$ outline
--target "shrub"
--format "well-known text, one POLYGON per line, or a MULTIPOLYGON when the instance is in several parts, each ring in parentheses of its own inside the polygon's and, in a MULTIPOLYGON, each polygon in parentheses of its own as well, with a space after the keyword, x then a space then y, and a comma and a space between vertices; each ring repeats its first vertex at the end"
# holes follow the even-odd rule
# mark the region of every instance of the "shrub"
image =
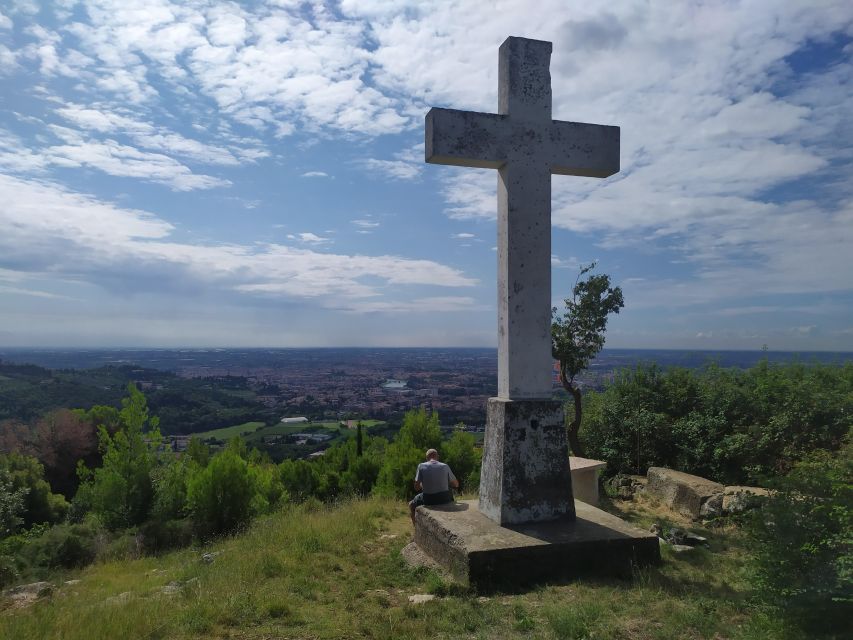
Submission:
POLYGON ((196 532, 204 539, 214 535, 233 532, 247 523, 258 506, 257 480, 248 463, 234 451, 227 449, 212 458, 207 467, 195 469, 188 481, 187 490, 187 501, 196 532))
MULTIPOLYGON (((29 527, 35 524, 60 522, 65 516, 69 507, 64 497, 51 491, 51 487, 44 478, 44 467, 36 458, 12 452, 8 454, 0 454, 0 473, 4 474, 9 483, 9 489, 0 493, 22 496, 21 508, 18 513, 22 526, 29 527)), ((0 496, 0 538, 3 534, 3 521, 4 515, 3 498, 0 496)))
POLYGON ((775 490, 762 510, 757 511, 748 522, 748 530, 755 543, 753 580, 757 590, 794 619, 814 629, 829 628, 853 618, 853 558, 850 535, 853 530, 853 439, 849 437, 837 454, 817 450, 795 466, 788 476, 777 479, 774 483, 775 490))
POLYGON ((89 525, 79 524, 71 525, 56 525, 47 529, 39 536, 26 541, 19 549, 18 554, 33 568, 55 569, 60 568, 70 569, 82 567, 92 562, 97 554, 98 533, 97 529, 89 525))
POLYGON ((607 461, 607 473, 644 473, 649 466, 666 466, 731 484, 763 484, 765 479, 787 473, 798 460, 817 449, 836 450, 853 422, 853 362, 843 366, 794 364, 776 365, 764 361, 749 370, 725 369, 712 365, 701 371, 674 368, 663 370, 652 363, 621 371, 602 393, 586 393, 584 414, 586 421, 581 437, 590 455, 607 461))
POLYGON ((155 498, 152 510, 152 517, 157 520, 168 520, 180 518, 187 515, 187 484, 191 471, 192 462, 188 462, 186 456, 179 459, 173 459, 168 463, 157 468, 152 472, 155 498))
POLYGON ((193 533, 193 522, 188 519, 179 519, 175 520, 153 520, 139 526, 139 536, 143 548, 146 553, 158 553, 188 546, 192 543, 193 533))
MULTIPOLYGON (((474 447, 475 441, 471 434, 460 431, 455 431, 449 440, 443 444, 442 460, 448 464, 460 483, 460 490, 469 490, 476 487, 470 484, 471 475, 479 468, 480 460, 474 447)), ((479 473, 476 473, 477 481, 479 483, 479 473)))

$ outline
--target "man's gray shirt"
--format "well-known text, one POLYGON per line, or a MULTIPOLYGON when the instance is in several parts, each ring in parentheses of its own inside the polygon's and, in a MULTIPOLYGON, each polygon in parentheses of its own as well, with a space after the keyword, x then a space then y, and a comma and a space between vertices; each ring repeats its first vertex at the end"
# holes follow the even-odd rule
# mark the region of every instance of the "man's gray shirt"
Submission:
POLYGON ((450 488, 450 482, 456 480, 450 468, 447 464, 435 460, 431 460, 418 465, 415 481, 422 483, 422 489, 424 494, 431 494, 448 491, 450 488))

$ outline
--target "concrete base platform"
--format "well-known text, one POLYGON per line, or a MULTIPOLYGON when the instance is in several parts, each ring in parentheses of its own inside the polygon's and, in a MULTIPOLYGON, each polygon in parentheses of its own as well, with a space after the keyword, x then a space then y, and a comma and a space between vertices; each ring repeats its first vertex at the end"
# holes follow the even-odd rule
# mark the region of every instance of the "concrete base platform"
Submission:
POLYGON ((630 576, 633 567, 658 563, 660 559, 658 536, 639 529, 614 516, 583 502, 575 501, 576 519, 502 526, 480 513, 476 501, 461 501, 454 504, 417 508, 414 541, 418 548, 462 583, 485 587, 545 580, 569 579, 581 575, 611 575, 630 576))

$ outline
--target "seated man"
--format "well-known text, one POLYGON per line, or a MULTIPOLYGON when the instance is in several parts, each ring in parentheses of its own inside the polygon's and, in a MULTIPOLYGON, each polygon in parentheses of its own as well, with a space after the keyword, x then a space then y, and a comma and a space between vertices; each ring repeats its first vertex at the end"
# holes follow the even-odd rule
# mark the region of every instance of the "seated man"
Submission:
POLYGON ((453 502, 453 494, 450 487, 456 488, 460 485, 448 465, 438 461, 438 452, 434 449, 429 449, 426 453, 426 462, 419 464, 414 482, 415 488, 419 492, 409 504, 412 523, 415 524, 415 509, 421 505, 433 505, 453 502))

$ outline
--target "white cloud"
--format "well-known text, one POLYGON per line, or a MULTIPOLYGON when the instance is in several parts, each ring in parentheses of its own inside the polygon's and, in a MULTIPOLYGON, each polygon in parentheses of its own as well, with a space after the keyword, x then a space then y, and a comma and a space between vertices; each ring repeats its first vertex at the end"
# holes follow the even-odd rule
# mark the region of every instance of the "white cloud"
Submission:
POLYGON ((412 180, 419 177, 422 170, 420 166, 407 161, 397 160, 383 160, 370 158, 360 162, 367 172, 379 174, 397 180, 412 180))
POLYGON ((579 261, 573 257, 567 260, 563 260, 558 256, 552 253, 551 258, 551 263, 552 267, 557 268, 571 269, 575 270, 579 269, 580 265, 579 261))
POLYGON ((463 232, 461 233, 456 233, 451 235, 452 240, 453 239, 471 239, 476 237, 474 234, 470 233, 463 232))
POLYGON ((497 201, 496 197, 497 179, 496 172, 492 170, 462 169, 453 168, 441 171, 442 191, 445 200, 448 205, 444 212, 452 219, 459 220, 481 219, 494 220, 497 216, 497 201))
POLYGON ((12 19, 0 12, 0 29, 12 30, 13 26, 12 19))
POLYGON ((366 219, 353 219, 350 223, 363 230, 368 230, 378 228, 380 225, 380 223, 372 220, 366 219))
POLYGON ((332 241, 328 238, 322 237, 310 232, 304 232, 296 234, 288 234, 288 239, 298 240, 307 244, 325 244, 332 241))
POLYGON ((342 310, 360 314, 373 313, 396 314, 427 313, 466 312, 485 310, 489 308, 476 302, 473 298, 465 296, 439 296, 421 298, 410 301, 362 301, 341 305, 342 310))
POLYGON ((302 174, 301 173, 301 177, 308 178, 323 178, 330 177, 328 173, 321 171, 310 171, 302 174))
MULTIPOLYGON (((313 299, 321 305, 339 309, 342 299, 378 298, 385 286, 422 284, 449 287, 472 287, 477 281, 452 268, 430 260, 419 260, 389 255, 371 256, 324 253, 284 245, 190 244, 169 240, 174 226, 143 211, 119 208, 86 195, 68 191, 52 183, 28 181, 0 174, 0 200, 9 204, 0 209, 0 225, 5 231, 0 237, 0 270, 15 264, 14 272, 45 272, 120 290, 125 295, 150 286, 163 293, 174 287, 189 291, 213 288, 253 295, 313 299)), ((295 236, 310 242, 320 237, 307 232, 295 236)))
POLYGON ((167 185, 177 191, 186 191, 226 186, 231 183, 227 180, 206 175, 193 173, 188 167, 163 154, 146 152, 117 142, 111 139, 107 139, 102 142, 83 140, 76 140, 71 144, 56 145, 46 148, 40 153, 47 163, 64 167, 89 167, 98 169, 113 176, 138 178, 167 185))

